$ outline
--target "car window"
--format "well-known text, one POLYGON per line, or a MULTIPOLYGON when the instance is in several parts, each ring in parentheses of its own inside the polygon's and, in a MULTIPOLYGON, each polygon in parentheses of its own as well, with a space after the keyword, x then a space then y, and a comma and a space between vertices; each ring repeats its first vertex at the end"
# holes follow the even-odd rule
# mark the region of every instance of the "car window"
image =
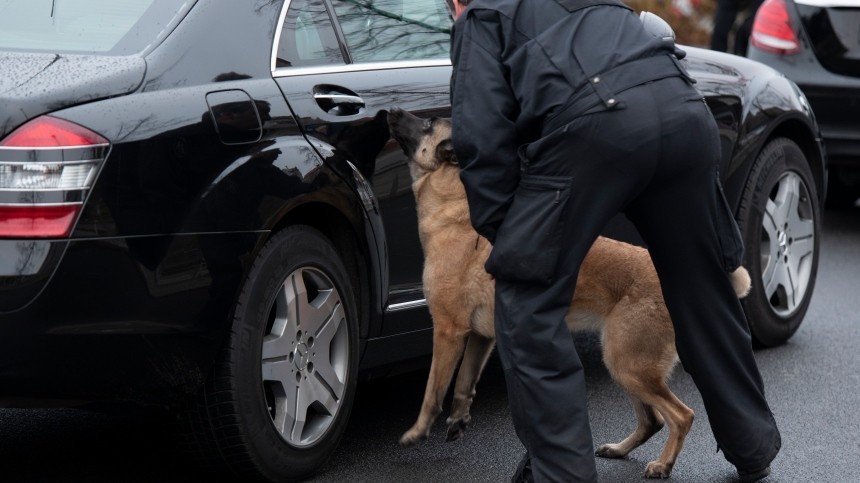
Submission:
POLYGON ((0 0, 0 49, 57 53, 62 52, 73 52, 124 55, 141 51, 157 40, 166 26, 172 23, 175 17, 186 12, 188 2, 175 0, 0 0))
POLYGON ((353 62, 370 62, 424 59, 449 58, 451 18, 450 10, 444 0, 333 0, 334 8, 353 62))
POLYGON ((344 63, 344 58, 339 46, 337 39, 330 17, 322 0, 291 0, 289 8, 282 28, 275 67, 298 67, 344 63))

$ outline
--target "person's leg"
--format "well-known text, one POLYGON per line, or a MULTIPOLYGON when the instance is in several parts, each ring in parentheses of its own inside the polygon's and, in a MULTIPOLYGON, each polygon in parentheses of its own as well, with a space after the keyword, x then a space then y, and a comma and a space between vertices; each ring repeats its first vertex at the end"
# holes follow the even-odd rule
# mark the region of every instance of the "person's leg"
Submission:
POLYGON ((517 434, 531 458, 531 471, 534 481, 597 481, 593 446, 587 412, 584 373, 570 334, 563 320, 568 305, 552 302, 559 294, 572 293, 572 285, 566 280, 549 287, 532 286, 496 280, 496 326, 497 346, 505 373, 510 409, 517 434))
POLYGON ((780 435, 764 394, 763 383, 754 358, 749 330, 744 313, 725 270, 723 254, 714 220, 718 215, 716 169, 719 158, 719 140, 713 119, 701 101, 680 102, 677 87, 661 88, 662 81, 653 90, 655 99, 662 107, 655 120, 664 128, 661 163, 650 186, 628 208, 627 213, 647 244, 661 281, 664 297, 675 327, 677 350, 685 370, 690 373, 702 396, 713 433, 726 458, 741 470, 756 470, 768 465, 780 449, 780 435))
POLYGON ((749 39, 751 34, 756 12, 763 2, 763 0, 752 0, 744 13, 745 16, 743 21, 736 31, 733 53, 740 56, 746 56, 749 43, 749 39))
POLYGON ((738 0, 718 0, 716 14, 715 12, 714 24, 712 32, 710 49, 725 52, 728 50, 728 42, 729 34, 734 24, 738 10, 738 0))
POLYGON ((555 280, 548 286, 525 285, 497 278, 495 311, 497 346, 505 373, 514 426, 531 459, 525 458, 520 465, 524 473, 528 467, 535 481, 596 481, 594 451, 588 419, 583 369, 564 318, 572 299, 579 267, 591 245, 606 224, 623 206, 653 168, 656 150, 647 140, 653 138, 654 127, 648 115, 656 107, 650 104, 578 118, 563 129, 531 145, 526 152, 528 159, 527 174, 566 176, 572 179, 561 238, 562 246, 555 280))

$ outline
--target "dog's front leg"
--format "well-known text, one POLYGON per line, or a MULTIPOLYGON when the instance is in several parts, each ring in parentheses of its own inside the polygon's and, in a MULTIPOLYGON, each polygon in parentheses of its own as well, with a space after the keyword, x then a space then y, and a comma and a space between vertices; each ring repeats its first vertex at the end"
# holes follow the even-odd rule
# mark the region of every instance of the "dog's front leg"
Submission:
POLYGON ((447 436, 447 441, 453 441, 461 437, 470 421, 470 408, 476 393, 476 385, 495 344, 495 339, 481 336, 473 332, 469 337, 462 362, 460 366, 456 382, 451 414, 446 422, 448 427, 447 436))
POLYGON ((463 352, 469 332, 460 332, 452 321, 438 320, 434 316, 434 337, 432 361, 428 380, 420 413, 416 422, 400 439, 400 445, 409 446, 427 438, 433 423, 442 410, 442 404, 457 364, 463 352))

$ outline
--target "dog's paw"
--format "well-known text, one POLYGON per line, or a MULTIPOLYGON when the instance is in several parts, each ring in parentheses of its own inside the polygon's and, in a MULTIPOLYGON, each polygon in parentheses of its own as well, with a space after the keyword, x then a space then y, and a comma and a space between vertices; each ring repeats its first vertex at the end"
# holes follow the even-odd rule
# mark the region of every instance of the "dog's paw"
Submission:
POLYGON ((651 461, 646 467, 644 476, 647 478, 669 478, 672 469, 672 465, 665 464, 658 461, 651 461))
POLYGON ((406 447, 412 446, 428 438, 430 432, 417 431, 419 430, 411 429, 403 434, 399 441, 399 445, 406 447))
POLYGON ((449 418, 447 422, 448 426, 446 442, 454 441, 460 438, 464 435, 466 429, 471 419, 469 415, 467 415, 461 419, 453 420, 449 418))
POLYGON ((627 453, 620 450, 616 444, 604 444, 595 451, 595 455, 599 457, 610 458, 623 458, 627 456, 627 453))

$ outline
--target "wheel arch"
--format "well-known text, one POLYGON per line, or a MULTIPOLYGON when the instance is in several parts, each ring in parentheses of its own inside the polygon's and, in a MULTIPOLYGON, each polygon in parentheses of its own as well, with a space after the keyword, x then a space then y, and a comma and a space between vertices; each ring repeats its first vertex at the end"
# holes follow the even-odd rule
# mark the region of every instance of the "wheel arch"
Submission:
POLYGON ((792 118, 781 123, 771 131, 762 145, 759 152, 773 140, 784 137, 794 142, 800 148, 808 162, 815 180, 819 201, 823 203, 826 196, 827 166, 826 154, 823 148, 820 137, 816 137, 807 123, 800 119, 792 118))
POLYGON ((355 301, 360 320, 359 335, 361 339, 367 338, 372 324, 375 304, 371 301, 379 300, 379 280, 374 274, 379 273, 373 246, 374 241, 360 235, 361 227, 356 225, 346 214, 330 204, 320 201, 310 201, 298 205, 284 214, 272 228, 267 237, 260 242, 261 247, 276 234, 289 227, 299 225, 309 226, 319 231, 331 242, 342 259, 355 292, 355 301))

